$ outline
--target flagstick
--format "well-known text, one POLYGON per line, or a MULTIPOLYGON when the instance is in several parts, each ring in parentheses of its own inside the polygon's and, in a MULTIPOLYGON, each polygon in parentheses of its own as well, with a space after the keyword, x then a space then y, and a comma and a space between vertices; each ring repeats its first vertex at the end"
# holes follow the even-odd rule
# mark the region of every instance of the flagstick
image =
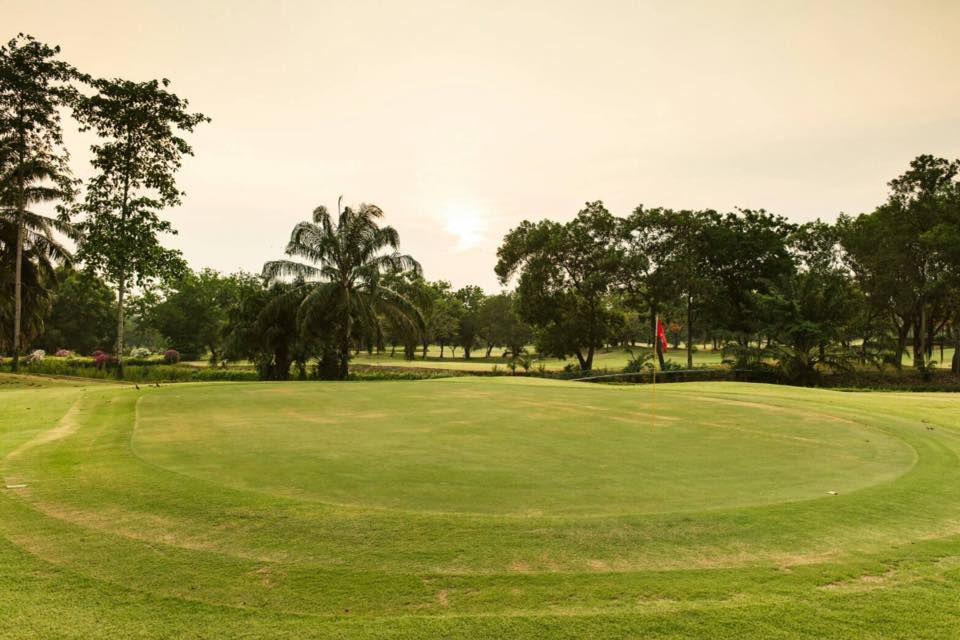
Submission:
POLYGON ((656 370, 658 358, 658 354, 659 334, 657 336, 659 324, 659 314, 656 318, 654 341, 653 343, 654 349, 654 359, 652 369, 652 388, 651 411, 651 427, 655 429, 656 411, 656 370))

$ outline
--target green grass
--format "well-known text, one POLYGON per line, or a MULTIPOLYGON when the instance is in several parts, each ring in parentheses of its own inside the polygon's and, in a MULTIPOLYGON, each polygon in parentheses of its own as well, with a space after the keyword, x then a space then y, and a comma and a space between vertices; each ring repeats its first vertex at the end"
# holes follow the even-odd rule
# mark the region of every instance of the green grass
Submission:
POLYGON ((203 383, 144 388, 0 376, 0 468, 6 489, 0 489, 0 638, 329 638, 483 638, 766 637, 945 638, 960 635, 960 398, 949 394, 848 393, 727 382, 630 387, 512 378, 467 378, 381 383, 203 383))
MULTIPOLYGON (((484 349, 473 350, 471 359, 462 358, 462 350, 457 350, 457 356, 453 357, 449 348, 445 349, 445 357, 441 358, 439 346, 430 346, 426 358, 422 358, 422 350, 418 350, 416 359, 408 361, 403 358, 402 349, 392 354, 389 349, 379 354, 370 354, 363 352, 355 356, 352 361, 358 364, 403 367, 432 368, 442 368, 467 371, 488 371, 496 367, 505 372, 508 359, 502 357, 502 349, 494 349, 490 358, 486 358, 484 349)), ((594 359, 594 369, 602 370, 621 371, 630 359, 630 350, 616 348, 598 350, 594 359)), ((532 367, 536 369, 542 365, 547 371, 559 371, 569 364, 576 365, 576 359, 540 358, 534 357, 532 367)), ((694 353, 694 366, 715 366, 721 363, 721 353, 710 350, 701 350, 694 353)), ((682 349, 669 349, 666 358, 686 367, 686 350, 682 349)), ((635 351, 640 352, 644 347, 637 347, 635 351)))

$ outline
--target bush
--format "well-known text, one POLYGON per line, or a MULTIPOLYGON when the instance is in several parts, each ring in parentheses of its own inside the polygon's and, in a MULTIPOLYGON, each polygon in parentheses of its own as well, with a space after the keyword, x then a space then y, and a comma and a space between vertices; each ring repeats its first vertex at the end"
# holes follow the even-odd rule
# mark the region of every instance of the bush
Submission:
POLYGON ((130 350, 130 357, 134 359, 145 359, 151 355, 150 349, 143 347, 136 347, 130 350))
POLYGON ((33 350, 25 359, 26 364, 31 364, 37 362, 41 362, 45 359, 46 355, 45 351, 41 349, 33 350))
POLYGON ((629 350, 630 356, 626 365, 623 369, 624 373, 640 373, 651 370, 653 366, 652 362, 653 356, 652 351, 644 351, 636 352, 629 350))
POLYGON ((54 356, 61 358, 70 358, 74 356, 74 354, 72 351, 65 349, 60 349, 55 352, 54 356))
POLYGON ((177 364, 180 360, 180 354, 177 350, 173 349, 168 349, 163 353, 164 362, 168 364, 177 364))
POLYGON ((99 350, 94 353, 93 362, 97 370, 105 370, 110 365, 115 363, 116 359, 111 355, 99 350))

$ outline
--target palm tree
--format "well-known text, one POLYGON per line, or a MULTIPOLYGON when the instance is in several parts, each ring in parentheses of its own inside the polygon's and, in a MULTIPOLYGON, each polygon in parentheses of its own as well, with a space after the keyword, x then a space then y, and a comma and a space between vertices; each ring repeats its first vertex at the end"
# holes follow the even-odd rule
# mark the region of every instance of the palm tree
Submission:
POLYGON ((69 262, 69 254, 65 248, 55 237, 53 232, 56 227, 48 218, 30 213, 23 216, 23 224, 18 224, 15 216, 8 215, 6 210, 0 216, 0 292, 0 325, 7 327, 13 325, 17 330, 15 342, 9 339, 13 336, 5 331, 0 336, 0 351, 12 349, 15 363, 18 349, 24 338, 35 338, 42 330, 43 317, 52 298, 52 286, 56 280, 56 265, 69 262), (20 296, 16 296, 18 280, 20 296), (20 269, 14 267, 18 260, 20 269))
POLYGON ((338 199, 338 215, 336 221, 322 205, 313 211, 312 222, 300 222, 294 227, 285 254, 306 261, 284 260, 271 261, 264 265, 263 274, 270 281, 290 275, 303 281, 296 287, 304 292, 298 315, 302 332, 315 334, 330 333, 338 361, 337 378, 347 378, 352 341, 362 334, 383 336, 382 319, 423 330, 423 319, 416 305, 406 296, 388 283, 388 276, 406 271, 419 275, 421 271, 420 264, 408 255, 399 253, 399 235, 391 226, 380 227, 377 222, 383 215, 382 209, 373 205, 362 204, 355 210, 349 207, 341 208, 338 199))
POLYGON ((75 237, 73 227, 67 222, 30 211, 26 207, 33 204, 62 199, 70 195, 59 178, 57 166, 53 160, 40 155, 19 163, 14 161, 14 149, 9 139, 0 142, 0 262, 3 268, 0 277, 0 286, 7 293, 0 304, 0 316, 5 326, 8 321, 13 325, 11 347, 13 358, 13 371, 19 369, 19 357, 23 335, 36 335, 42 325, 42 309, 49 296, 49 285, 55 281, 54 265, 69 262, 70 254, 54 237, 54 230, 75 237), (24 302, 34 317, 30 317, 24 329, 24 302))

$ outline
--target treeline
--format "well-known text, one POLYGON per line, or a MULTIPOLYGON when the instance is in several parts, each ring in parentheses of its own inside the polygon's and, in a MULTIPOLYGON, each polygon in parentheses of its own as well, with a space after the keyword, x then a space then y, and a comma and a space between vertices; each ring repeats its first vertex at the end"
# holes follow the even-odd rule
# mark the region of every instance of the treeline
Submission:
MULTIPOLYGON (((692 366, 695 342, 712 342, 739 368, 775 367, 788 381, 814 383, 821 372, 871 364, 901 366, 904 354, 912 350, 914 368, 927 372, 937 338, 960 348, 960 182, 960 161, 922 155, 911 162, 908 171, 890 182, 889 199, 871 212, 855 216, 841 215, 834 225, 819 220, 799 225, 760 209, 728 213, 637 207, 628 217, 615 217, 599 202, 590 203, 565 225, 554 221, 526 222, 509 232, 499 250, 496 271, 504 284, 516 275, 518 310, 537 330, 539 350, 552 355, 575 355, 584 369, 591 369, 595 349, 616 341, 630 309, 651 321, 660 314, 686 344, 687 366, 692 366)), ((952 372, 960 372, 959 348, 953 354, 952 372)), ((662 350, 657 349, 661 368, 665 365, 662 350)))
MULTIPOLYGON (((495 270, 505 286, 515 284, 515 290, 488 296, 476 285, 453 290, 448 282, 426 280, 415 260, 399 253, 396 230, 378 225, 383 212, 371 205, 339 208, 335 216, 322 207, 292 231, 287 259, 266 263, 263 273, 225 276, 209 270, 185 274, 132 300, 129 331, 156 350, 175 347, 188 359, 207 357, 216 363, 242 359, 254 362, 262 378, 344 378, 351 354, 366 350, 426 359, 430 345, 451 356, 500 355, 529 365, 528 348, 541 357, 576 358, 582 371, 592 370, 598 348, 653 343, 654 319, 661 316, 674 347, 684 349, 687 367, 693 367, 697 345, 720 350, 738 369, 776 368, 780 377, 793 382, 814 383, 824 371, 846 371, 859 366, 902 366, 904 355, 911 352, 915 369, 929 371, 935 347, 960 345, 958 290, 960 269, 960 195, 958 162, 921 155, 891 184, 889 199, 870 213, 798 224, 759 209, 727 213, 638 207, 628 216, 616 217, 599 202, 589 203, 571 222, 525 221, 505 235, 495 270)), ((102 346, 115 338, 110 325, 111 290, 89 273, 70 272, 64 275, 40 343, 45 348, 102 346)), ((653 352, 661 369, 671 366, 660 349, 653 352)), ((956 374, 960 350, 954 349, 952 368, 956 374)))
MULTIPOLYGON (((15 371, 24 347, 92 352, 122 375, 129 344, 155 351, 180 350, 186 359, 205 357, 216 363, 249 359, 264 380, 293 377, 347 378, 350 358, 360 350, 402 352, 405 358, 426 357, 431 344, 468 358, 500 348, 512 365, 529 366, 528 347, 539 357, 575 358, 581 371, 591 371, 599 348, 647 343, 660 369, 684 365, 668 362, 654 337, 656 319, 661 317, 675 346, 686 350, 686 367, 693 367, 696 345, 712 346, 738 369, 774 369, 782 380, 813 384, 823 372, 884 365, 900 368, 909 352, 918 372, 930 372, 935 346, 953 345, 952 371, 960 374, 960 161, 922 155, 889 184, 889 198, 870 213, 799 224, 763 210, 713 211, 638 207, 626 216, 613 215, 601 202, 588 203, 570 222, 524 221, 504 236, 495 269, 505 292, 490 296, 474 285, 454 290, 447 282, 426 280, 416 259, 399 251, 399 236, 375 205, 320 207, 292 230, 285 258, 265 263, 261 274, 222 275, 212 271, 191 272, 179 254, 161 245, 162 235, 176 232, 161 214, 182 201, 175 177, 191 148, 184 136, 207 119, 170 91, 167 79, 142 82, 90 77, 60 59, 60 50, 21 35, 0 48, 0 351, 10 353, 15 371), (72 177, 60 119, 68 116, 97 138, 91 149, 92 177, 83 185, 72 177), (36 212, 38 205, 57 207, 55 217, 36 212), (61 241, 65 236, 76 244, 72 254, 61 241)), ((630 366, 647 366, 642 352, 630 366)))

